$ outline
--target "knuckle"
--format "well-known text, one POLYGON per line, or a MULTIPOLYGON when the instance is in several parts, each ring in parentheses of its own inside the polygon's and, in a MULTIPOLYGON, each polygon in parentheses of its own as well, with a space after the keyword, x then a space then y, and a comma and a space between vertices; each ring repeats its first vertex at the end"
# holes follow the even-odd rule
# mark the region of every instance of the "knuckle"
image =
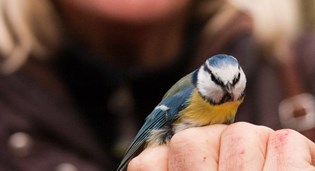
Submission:
POLYGON ((127 169, 128 168, 127 170, 130 171, 140 171, 144 169, 142 168, 146 167, 144 165, 148 162, 143 161, 143 158, 138 156, 134 158, 128 163, 127 169))
POLYGON ((296 139, 296 138, 301 135, 296 131, 291 129, 281 129, 276 131, 269 136, 269 142, 272 146, 277 147, 281 147, 285 145, 288 141, 296 139))
POLYGON ((247 134, 251 131, 255 130, 257 128, 255 128, 256 126, 249 123, 243 122, 239 122, 235 123, 226 128, 225 132, 224 130, 224 135, 228 135, 231 136, 229 135, 240 136, 246 136, 250 134, 247 134), (244 132, 247 132, 245 135, 244 132))
POLYGON ((274 133, 270 135, 270 139, 276 139, 274 140, 286 138, 294 136, 295 136, 299 133, 297 131, 290 129, 281 129, 274 132, 274 133))
POLYGON ((239 140, 237 141, 245 140, 262 141, 268 138, 269 134, 270 134, 275 131, 267 127, 255 125, 245 122, 238 122, 236 123, 235 123, 226 128, 223 133, 221 138, 227 140, 227 139, 232 140, 239 140))
POLYGON ((189 128, 191 129, 187 129, 179 132, 173 135, 172 140, 171 138, 171 143, 169 144, 177 146, 179 145, 188 144, 192 143, 195 139, 194 137, 202 138, 202 136, 197 135, 199 134, 197 130, 197 128, 189 128))

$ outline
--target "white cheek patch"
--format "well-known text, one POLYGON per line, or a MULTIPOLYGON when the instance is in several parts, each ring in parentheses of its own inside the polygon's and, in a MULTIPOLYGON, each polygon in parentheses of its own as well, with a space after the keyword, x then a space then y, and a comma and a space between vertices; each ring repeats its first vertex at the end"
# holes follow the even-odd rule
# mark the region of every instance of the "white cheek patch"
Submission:
POLYGON ((246 87, 246 77, 242 69, 240 72, 241 73, 239 82, 235 85, 234 92, 235 97, 237 97, 237 98, 241 96, 246 87))
POLYGON ((218 102, 220 101, 223 96, 224 93, 221 87, 213 82, 211 79, 211 77, 208 72, 204 70, 204 66, 203 68, 202 66, 198 72, 198 80, 197 87, 201 95, 213 101, 218 102))

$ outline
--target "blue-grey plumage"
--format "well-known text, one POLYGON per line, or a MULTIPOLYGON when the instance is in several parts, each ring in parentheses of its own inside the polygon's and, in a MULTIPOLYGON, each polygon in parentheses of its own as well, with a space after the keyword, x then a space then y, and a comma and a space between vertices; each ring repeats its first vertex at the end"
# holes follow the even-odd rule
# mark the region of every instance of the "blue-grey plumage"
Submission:
POLYGON ((246 84, 246 78, 242 69, 235 58, 231 56, 223 54, 219 54, 208 59, 201 67, 182 78, 167 91, 162 100, 147 117, 144 124, 141 128, 128 149, 122 161, 117 170, 126 170, 129 161, 143 149, 148 146, 167 144, 175 133, 188 128, 198 126, 202 126, 210 124, 223 123, 230 123, 234 121, 235 114, 239 105, 242 103, 246 84))
POLYGON ((152 140, 151 139, 151 143, 162 144, 169 140, 173 134, 170 127, 169 129, 168 127, 178 116, 179 111, 184 108, 193 88, 194 87, 188 87, 172 96, 163 99, 155 109, 151 113, 146 119, 144 124, 134 139, 127 151, 118 169, 119 170, 126 169, 128 163, 130 159, 131 159, 137 154, 138 150, 144 146, 151 134, 152 130, 160 130, 164 127, 165 131, 166 131, 164 135, 160 135, 164 138, 160 138, 152 140))

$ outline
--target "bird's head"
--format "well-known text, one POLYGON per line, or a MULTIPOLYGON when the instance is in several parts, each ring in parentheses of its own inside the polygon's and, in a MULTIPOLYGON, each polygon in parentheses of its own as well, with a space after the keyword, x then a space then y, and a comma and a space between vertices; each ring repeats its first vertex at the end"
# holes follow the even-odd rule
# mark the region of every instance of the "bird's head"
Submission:
POLYGON ((197 70, 194 76, 194 82, 200 94, 204 99, 213 104, 220 104, 231 101, 239 100, 243 98, 246 85, 246 77, 243 71, 236 58, 232 56, 227 55, 223 54, 213 56, 206 60, 204 64, 197 70))

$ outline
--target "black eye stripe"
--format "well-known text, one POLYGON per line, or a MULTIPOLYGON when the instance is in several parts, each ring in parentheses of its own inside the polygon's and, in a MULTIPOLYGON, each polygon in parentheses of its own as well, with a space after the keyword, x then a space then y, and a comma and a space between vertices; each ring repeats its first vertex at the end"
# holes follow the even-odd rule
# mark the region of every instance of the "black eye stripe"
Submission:
MULTIPOLYGON (((209 73, 212 81, 218 85, 222 87, 224 87, 224 83, 216 77, 215 76, 206 64, 204 64, 203 67, 205 71, 209 73)), ((234 78, 232 83, 233 87, 236 83, 238 83, 240 79, 240 75, 242 74, 238 73, 237 77, 234 78)))
POLYGON ((214 74, 210 73, 211 75, 211 80, 217 84, 217 85, 224 86, 223 82, 222 82, 215 77, 214 74))
POLYGON ((206 66, 205 65, 205 70, 210 74, 211 80, 217 84, 218 85, 219 85, 223 87, 224 85, 222 81, 221 81, 217 78, 215 76, 210 69, 206 66))
POLYGON ((240 73, 238 73, 238 76, 233 79, 233 84, 232 82, 233 86, 238 82, 239 82, 240 78, 240 73))

